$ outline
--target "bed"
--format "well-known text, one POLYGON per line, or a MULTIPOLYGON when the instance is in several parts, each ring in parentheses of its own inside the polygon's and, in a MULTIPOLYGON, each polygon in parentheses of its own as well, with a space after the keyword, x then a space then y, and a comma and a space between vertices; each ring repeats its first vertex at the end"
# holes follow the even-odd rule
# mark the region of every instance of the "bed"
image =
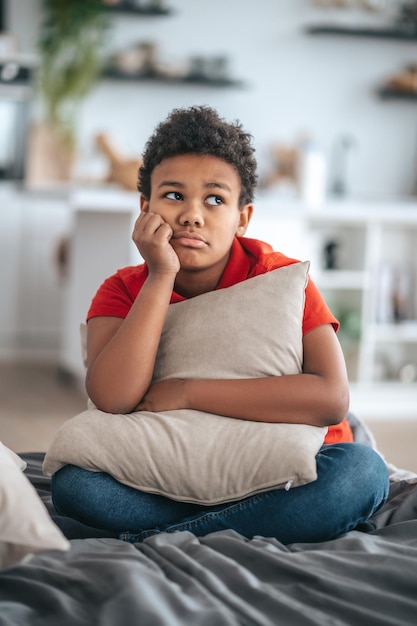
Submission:
MULTIPOLYGON (((368 523, 333 541, 285 545, 271 537, 257 536, 250 540, 228 529, 198 538, 189 532, 159 533, 136 544, 124 542, 58 516, 51 499, 48 467, 69 463, 105 471, 119 479, 117 472, 121 467, 133 486, 190 501, 203 495, 204 502, 213 503, 219 498, 238 499, 242 489, 258 490, 273 485, 291 488, 315 479, 315 455, 324 439, 323 429, 302 424, 268 424, 206 414, 188 415, 187 411, 107 415, 92 407, 63 424, 46 453, 17 454, 0 446, 0 626, 254 626, 295 625, 409 626, 417 624, 417 475, 390 465, 390 494, 387 502, 368 523), (159 480, 142 484, 150 467, 159 480), (147 455, 146 465, 135 474, 147 455)), ((224 379, 300 373, 303 353, 301 328, 308 263, 298 263, 174 305, 168 314, 158 349, 154 375, 159 379, 217 376, 224 379)), ((348 419, 357 442, 376 448, 372 434, 358 416, 349 413, 348 419)))
MULTIPOLYGON (((389 465, 391 476, 390 496, 383 508, 362 528, 325 543, 283 545, 274 539, 258 536, 249 541, 233 531, 222 531, 198 538, 188 532, 162 533, 149 538, 140 544, 129 544, 116 539, 91 537, 86 529, 85 538, 68 540, 68 549, 42 550, 26 555, 23 559, 0 572, 0 626, 91 626, 95 624, 125 626, 215 626, 284 624, 288 626, 319 625, 417 625, 417 475, 389 465)), ((43 453, 28 453, 19 455, 27 465, 25 474, 51 518, 57 520, 50 496, 50 479, 42 474, 43 453)), ((375 448, 375 442, 369 430, 356 415, 348 415, 356 440, 375 448)))

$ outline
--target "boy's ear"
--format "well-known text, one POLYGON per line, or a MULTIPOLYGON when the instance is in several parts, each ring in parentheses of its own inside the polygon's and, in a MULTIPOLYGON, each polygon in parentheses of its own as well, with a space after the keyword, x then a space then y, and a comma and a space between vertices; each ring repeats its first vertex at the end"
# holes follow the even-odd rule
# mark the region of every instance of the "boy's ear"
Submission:
POLYGON ((140 210, 145 213, 149 211, 149 200, 147 199, 141 194, 140 197, 140 210))
POLYGON ((253 204, 246 204, 243 208, 239 209, 239 223, 235 234, 239 237, 244 236, 252 216, 254 209, 253 204))

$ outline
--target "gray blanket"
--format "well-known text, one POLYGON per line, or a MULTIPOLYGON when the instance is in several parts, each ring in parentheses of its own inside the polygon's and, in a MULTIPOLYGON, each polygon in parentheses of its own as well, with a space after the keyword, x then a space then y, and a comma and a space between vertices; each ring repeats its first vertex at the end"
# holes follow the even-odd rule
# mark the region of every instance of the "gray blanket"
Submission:
MULTIPOLYGON (((271 538, 259 537, 248 540, 232 531, 221 531, 199 539, 187 532, 156 535, 135 546, 115 539, 101 538, 73 539, 69 553, 51 552, 35 555, 27 562, 0 573, 0 626, 250 626, 312 626, 374 626, 416 626, 417 619, 417 476, 391 467, 391 491, 387 503, 367 525, 336 540, 318 544, 294 544, 286 546, 271 538)), ((40 475, 41 459, 36 455, 28 455, 29 476, 52 514, 48 480, 40 475)), ((356 432, 356 439, 372 445, 366 430, 356 432)))
POLYGON ((397 523, 369 534, 354 531, 339 539, 321 544, 296 544, 286 547, 275 540, 261 537, 248 541, 232 531, 223 531, 198 539, 189 532, 155 535, 141 544, 133 545, 110 539, 73 540, 70 553, 50 553, 36 556, 28 563, 0 574, 0 624, 10 626, 92 626, 96 624, 108 626, 187 626, 276 625, 333 625, 376 626, 415 625, 417 621, 417 520, 397 523))

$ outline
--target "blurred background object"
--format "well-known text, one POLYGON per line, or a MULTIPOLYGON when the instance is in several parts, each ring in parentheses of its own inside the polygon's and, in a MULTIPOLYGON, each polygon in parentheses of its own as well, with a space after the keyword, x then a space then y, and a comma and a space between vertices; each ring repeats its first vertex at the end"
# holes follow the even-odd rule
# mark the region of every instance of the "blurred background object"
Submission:
POLYGON ((96 137, 97 146, 107 158, 109 163, 109 168, 106 181, 110 183, 115 183, 128 190, 133 191, 137 191, 138 173, 139 167, 141 163, 140 159, 127 158, 122 155, 108 135, 104 133, 99 133, 96 137))
POLYGON ((34 59, 32 55, 19 55, 19 39, 17 34, 7 29, 7 16, 5 0, 0 0, 0 180, 13 180, 18 181, 24 179, 27 142, 27 134, 29 122, 32 97, 33 97, 31 81, 33 72, 34 59))
POLYGON ((297 169, 299 154, 298 145, 276 143, 271 146, 269 151, 271 163, 270 169, 260 181, 260 188, 265 189, 271 188, 276 189, 285 186, 291 187, 294 193, 296 187, 298 178, 297 169))
POLYGON ((319 209, 323 207, 326 198, 327 182, 327 160, 321 147, 313 138, 306 138, 301 144, 299 149, 297 173, 297 179, 299 195, 303 203, 310 209, 319 209))
POLYGON ((30 120, 30 112, 33 95, 33 91, 30 81, 33 69, 29 62, 23 59, 15 60, 8 50, 4 58, 0 53, 0 180, 22 180, 25 176, 25 165, 27 158, 28 131, 30 120))
POLYGON ((331 195, 341 197, 346 196, 349 192, 349 162, 348 158, 351 150, 356 144, 354 137, 351 135, 341 134, 335 138, 331 157, 332 171, 331 175, 332 179, 329 183, 329 190, 331 195))
POLYGON ((36 85, 43 110, 41 121, 35 124, 30 132, 27 171, 27 181, 33 184, 39 182, 71 179, 73 162, 76 157, 76 134, 77 118, 80 104, 99 78, 102 68, 101 51, 108 26, 107 16, 104 9, 102 0, 72 0, 66 3, 59 0, 42 0, 40 7, 41 13, 41 22, 38 43, 39 62, 36 74, 36 85))

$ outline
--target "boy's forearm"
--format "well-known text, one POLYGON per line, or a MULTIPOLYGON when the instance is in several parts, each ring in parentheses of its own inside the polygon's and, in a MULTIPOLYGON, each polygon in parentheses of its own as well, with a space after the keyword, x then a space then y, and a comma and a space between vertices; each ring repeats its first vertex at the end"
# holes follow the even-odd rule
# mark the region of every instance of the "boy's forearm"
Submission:
POLYGON ((148 280, 145 284, 128 315, 116 333, 88 368, 86 382, 87 392, 97 407, 104 411, 114 413, 128 413, 135 407, 147 390, 151 381, 161 333, 169 304, 173 281, 168 279, 157 280, 148 280))
POLYGON ((349 396, 348 389, 343 381, 325 379, 314 374, 299 374, 297 375, 239 380, 195 380, 185 381, 185 389, 187 408, 248 420, 277 423, 302 423, 320 426, 328 426, 339 422, 347 415, 349 396))

